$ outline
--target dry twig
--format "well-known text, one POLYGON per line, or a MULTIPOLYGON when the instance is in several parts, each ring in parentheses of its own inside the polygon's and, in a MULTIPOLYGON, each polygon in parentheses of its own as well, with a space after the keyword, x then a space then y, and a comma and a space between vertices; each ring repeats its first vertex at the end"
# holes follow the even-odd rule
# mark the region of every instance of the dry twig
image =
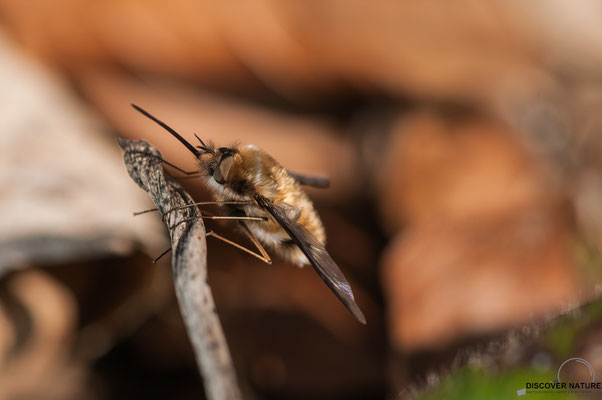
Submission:
POLYGON ((196 355, 196 360, 204 380, 205 390, 210 400, 234 400, 243 398, 236 382, 236 376, 232 363, 230 354, 216 310, 211 291, 207 279, 205 227, 202 221, 200 211, 195 207, 177 208, 194 203, 190 195, 174 180, 164 175, 159 151, 144 141, 130 141, 118 138, 118 142, 124 151, 124 160, 128 171, 133 180, 148 193, 166 222, 171 236, 173 276, 175 288, 183 318, 196 355))

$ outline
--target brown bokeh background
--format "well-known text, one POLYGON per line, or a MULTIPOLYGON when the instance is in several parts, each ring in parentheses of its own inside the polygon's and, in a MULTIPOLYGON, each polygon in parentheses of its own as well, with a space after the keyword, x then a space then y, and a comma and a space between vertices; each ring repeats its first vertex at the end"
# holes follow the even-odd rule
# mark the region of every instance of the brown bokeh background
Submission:
MULTIPOLYGON (((602 119, 602 7, 596 2, 361 1, 167 1, 0 0, 2 107, 0 190, 0 268, 4 274, 0 287, 0 397, 53 399, 202 398, 203 391, 171 287, 169 256, 154 266, 150 260, 166 248, 166 231, 156 215, 133 217, 131 212, 149 208, 148 199, 127 176, 113 137, 143 138, 160 149, 165 159, 191 170, 195 161, 177 141, 131 109, 130 102, 144 107, 190 139, 194 133, 219 144, 252 143, 268 151, 286 167, 297 172, 328 176, 333 184, 328 190, 308 189, 326 226, 329 251, 348 277, 369 325, 358 325, 313 272, 279 262, 267 266, 218 242, 209 241, 210 282, 243 388, 249 399, 384 399, 417 382, 458 347, 522 325, 547 319, 595 297, 602 282, 599 257, 602 227, 602 119)), ((200 182, 185 180, 181 182, 201 201, 211 196, 200 182)), ((229 224, 210 224, 212 229, 245 242, 229 224)))

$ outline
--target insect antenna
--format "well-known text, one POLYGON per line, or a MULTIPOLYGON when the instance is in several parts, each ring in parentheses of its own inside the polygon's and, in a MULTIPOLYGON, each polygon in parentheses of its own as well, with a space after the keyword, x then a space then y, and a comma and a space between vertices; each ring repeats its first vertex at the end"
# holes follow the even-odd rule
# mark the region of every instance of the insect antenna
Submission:
POLYGON ((155 122, 165 129, 181 142, 185 147, 195 155, 199 159, 202 153, 193 146, 185 139, 173 129, 166 124, 155 117, 143 109, 134 104, 131 104, 133 108, 142 114, 155 122))
POLYGON ((201 146, 197 146, 197 148, 199 148, 208 153, 215 154, 215 152, 212 148, 212 146, 208 146, 196 133, 194 135, 198 140, 201 144, 201 146))

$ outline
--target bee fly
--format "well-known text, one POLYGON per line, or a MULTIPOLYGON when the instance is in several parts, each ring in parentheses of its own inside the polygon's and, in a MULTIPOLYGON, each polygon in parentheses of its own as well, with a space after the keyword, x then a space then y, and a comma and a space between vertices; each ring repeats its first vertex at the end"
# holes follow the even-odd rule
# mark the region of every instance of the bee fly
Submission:
POLYGON ((253 145, 217 148, 211 143, 207 144, 196 135, 201 145, 195 147, 167 125, 136 105, 131 105, 138 111, 164 128, 183 144, 198 160, 199 170, 189 174, 198 174, 207 184, 213 193, 216 204, 222 204, 229 215, 224 219, 237 219, 243 231, 250 239, 262 255, 256 253, 224 238, 212 232, 208 234, 244 250, 267 263, 272 261, 262 245, 266 246, 283 258, 299 266, 310 264, 321 278, 358 321, 365 325, 365 317, 356 303, 349 283, 341 271, 325 249, 326 234, 323 225, 308 196, 301 188, 301 184, 323 187, 328 186, 328 181, 323 179, 298 175, 288 171, 266 152, 253 145))

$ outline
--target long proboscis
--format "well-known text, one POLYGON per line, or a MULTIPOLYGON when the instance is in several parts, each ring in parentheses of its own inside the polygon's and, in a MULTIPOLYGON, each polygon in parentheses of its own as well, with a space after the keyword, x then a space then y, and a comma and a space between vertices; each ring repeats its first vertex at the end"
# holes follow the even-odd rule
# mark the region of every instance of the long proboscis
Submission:
POLYGON ((133 108, 145 116, 152 120, 165 129, 176 138, 190 151, 195 155, 199 159, 202 153, 191 144, 173 129, 163 122, 145 110, 135 104, 131 104, 133 108))

